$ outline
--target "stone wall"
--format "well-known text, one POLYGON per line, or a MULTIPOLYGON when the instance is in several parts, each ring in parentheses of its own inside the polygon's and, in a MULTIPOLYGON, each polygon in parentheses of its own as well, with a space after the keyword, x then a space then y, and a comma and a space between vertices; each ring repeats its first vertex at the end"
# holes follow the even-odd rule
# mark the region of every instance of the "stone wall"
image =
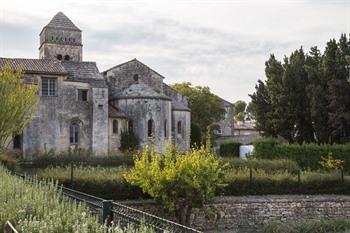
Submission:
MULTIPOLYGON (((299 220, 312 219, 350 218, 350 197, 339 195, 314 195, 310 196, 296 195, 271 196, 266 196, 219 197, 214 200, 211 205, 207 205, 203 210, 195 210, 192 216, 192 226, 197 229, 201 229, 205 232, 255 232, 265 224, 273 222, 283 222, 299 220)), ((151 201, 129 201, 123 203, 135 208, 147 211, 155 214, 159 216, 165 216, 160 211, 161 208, 151 201)))

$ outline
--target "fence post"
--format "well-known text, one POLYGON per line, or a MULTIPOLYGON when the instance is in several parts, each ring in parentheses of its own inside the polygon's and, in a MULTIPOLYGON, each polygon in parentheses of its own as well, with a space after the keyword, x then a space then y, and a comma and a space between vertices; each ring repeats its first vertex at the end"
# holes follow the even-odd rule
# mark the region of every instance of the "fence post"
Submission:
POLYGON ((250 169, 250 177, 249 175, 250 179, 250 185, 252 185, 252 183, 253 177, 251 176, 253 176, 252 169, 251 167, 250 169))
POLYGON ((107 223, 108 226, 113 220, 112 203, 112 201, 110 200, 103 200, 102 205, 102 217, 103 223, 107 223))
POLYGON ((73 182, 74 176, 73 171, 74 169, 73 162, 71 162, 70 167, 70 178, 71 188, 73 188, 73 182))

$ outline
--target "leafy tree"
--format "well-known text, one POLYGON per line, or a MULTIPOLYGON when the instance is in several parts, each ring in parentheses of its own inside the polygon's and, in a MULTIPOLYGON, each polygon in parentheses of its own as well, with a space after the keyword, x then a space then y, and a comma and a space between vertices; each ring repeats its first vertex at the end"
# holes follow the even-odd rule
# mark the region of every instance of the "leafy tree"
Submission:
POLYGON ((38 101, 37 91, 37 87, 33 85, 26 85, 24 81, 24 75, 22 71, 14 71, 8 66, 6 66, 0 70, 0 137, 0 150, 6 148, 6 142, 15 134, 21 134, 26 125, 31 121, 34 112, 38 101))
POLYGON ((176 216, 181 224, 190 225, 190 219, 192 208, 199 208, 210 201, 214 196, 217 190, 224 186, 223 181, 224 171, 217 158, 212 154, 206 151, 203 147, 199 149, 191 149, 183 155, 172 147, 168 148, 163 156, 149 147, 145 147, 139 157, 135 161, 135 165, 126 176, 126 180, 130 183, 137 186, 154 198, 166 204, 170 210, 174 211, 176 216))
POLYGON ((127 130, 129 131, 122 131, 121 134, 121 144, 119 149, 122 151, 135 151, 138 149, 139 143, 139 139, 132 130, 127 130))
POLYGON ((256 110, 255 112, 256 107, 254 103, 253 102, 249 102, 246 108, 246 118, 248 121, 255 120, 256 120, 256 110))
POLYGON ((224 118, 225 110, 221 102, 219 97, 215 95, 210 91, 209 87, 201 87, 199 86, 193 87, 191 83, 187 82, 183 83, 179 83, 172 85, 172 89, 173 88, 180 93, 188 98, 189 103, 189 107, 191 110, 191 121, 200 127, 202 135, 205 135, 208 126, 223 119, 224 118))
POLYGON ((201 145, 201 140, 202 136, 201 135, 201 130, 199 126, 193 123, 191 123, 191 130, 190 141, 191 147, 197 147, 201 145))
POLYGON ((246 113, 245 115, 246 107, 247 105, 245 101, 239 100, 234 103, 235 112, 235 116, 234 117, 236 122, 241 121, 241 122, 245 120, 246 113))

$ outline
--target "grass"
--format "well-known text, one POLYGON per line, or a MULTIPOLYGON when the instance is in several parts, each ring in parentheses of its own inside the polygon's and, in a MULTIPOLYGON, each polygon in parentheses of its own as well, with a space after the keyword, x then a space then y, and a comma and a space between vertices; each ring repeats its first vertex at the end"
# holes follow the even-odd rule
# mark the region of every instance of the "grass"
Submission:
POLYGON ((27 178, 24 180, 18 177, 10 175, 7 169, 0 165, 0 232, 4 231, 3 227, 6 221, 10 221, 19 232, 29 232, 33 233, 46 232, 64 233, 68 232, 91 233, 89 232, 104 233, 117 233, 128 232, 148 233, 153 232, 143 226, 139 229, 134 229, 131 225, 127 229, 123 229, 117 225, 110 227, 104 225, 100 225, 95 217, 91 215, 85 206, 71 201, 66 197, 62 193, 56 184, 52 182, 34 181, 27 178))
POLYGON ((297 222, 283 223, 273 223, 268 225, 263 228, 262 233, 338 233, 343 232, 350 229, 350 220, 346 219, 330 219, 328 220, 306 220, 297 222))

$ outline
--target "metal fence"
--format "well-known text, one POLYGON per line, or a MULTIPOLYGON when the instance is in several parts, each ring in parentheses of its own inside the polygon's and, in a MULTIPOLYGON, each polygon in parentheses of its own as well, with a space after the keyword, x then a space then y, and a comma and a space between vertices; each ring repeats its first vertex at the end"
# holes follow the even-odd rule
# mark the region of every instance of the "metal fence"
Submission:
MULTIPOLYGON (((110 224, 112 221, 121 225, 122 226, 126 226, 132 224, 136 227, 143 225, 148 227, 152 229, 157 233, 203 233, 197 230, 157 216, 148 213, 143 211, 138 210, 111 200, 107 200, 94 196, 71 189, 62 186, 62 193, 71 200, 81 203, 85 204, 89 209, 99 220, 101 224, 105 223, 110 224)), ((26 176, 22 174, 12 173, 23 178, 26 176)))

